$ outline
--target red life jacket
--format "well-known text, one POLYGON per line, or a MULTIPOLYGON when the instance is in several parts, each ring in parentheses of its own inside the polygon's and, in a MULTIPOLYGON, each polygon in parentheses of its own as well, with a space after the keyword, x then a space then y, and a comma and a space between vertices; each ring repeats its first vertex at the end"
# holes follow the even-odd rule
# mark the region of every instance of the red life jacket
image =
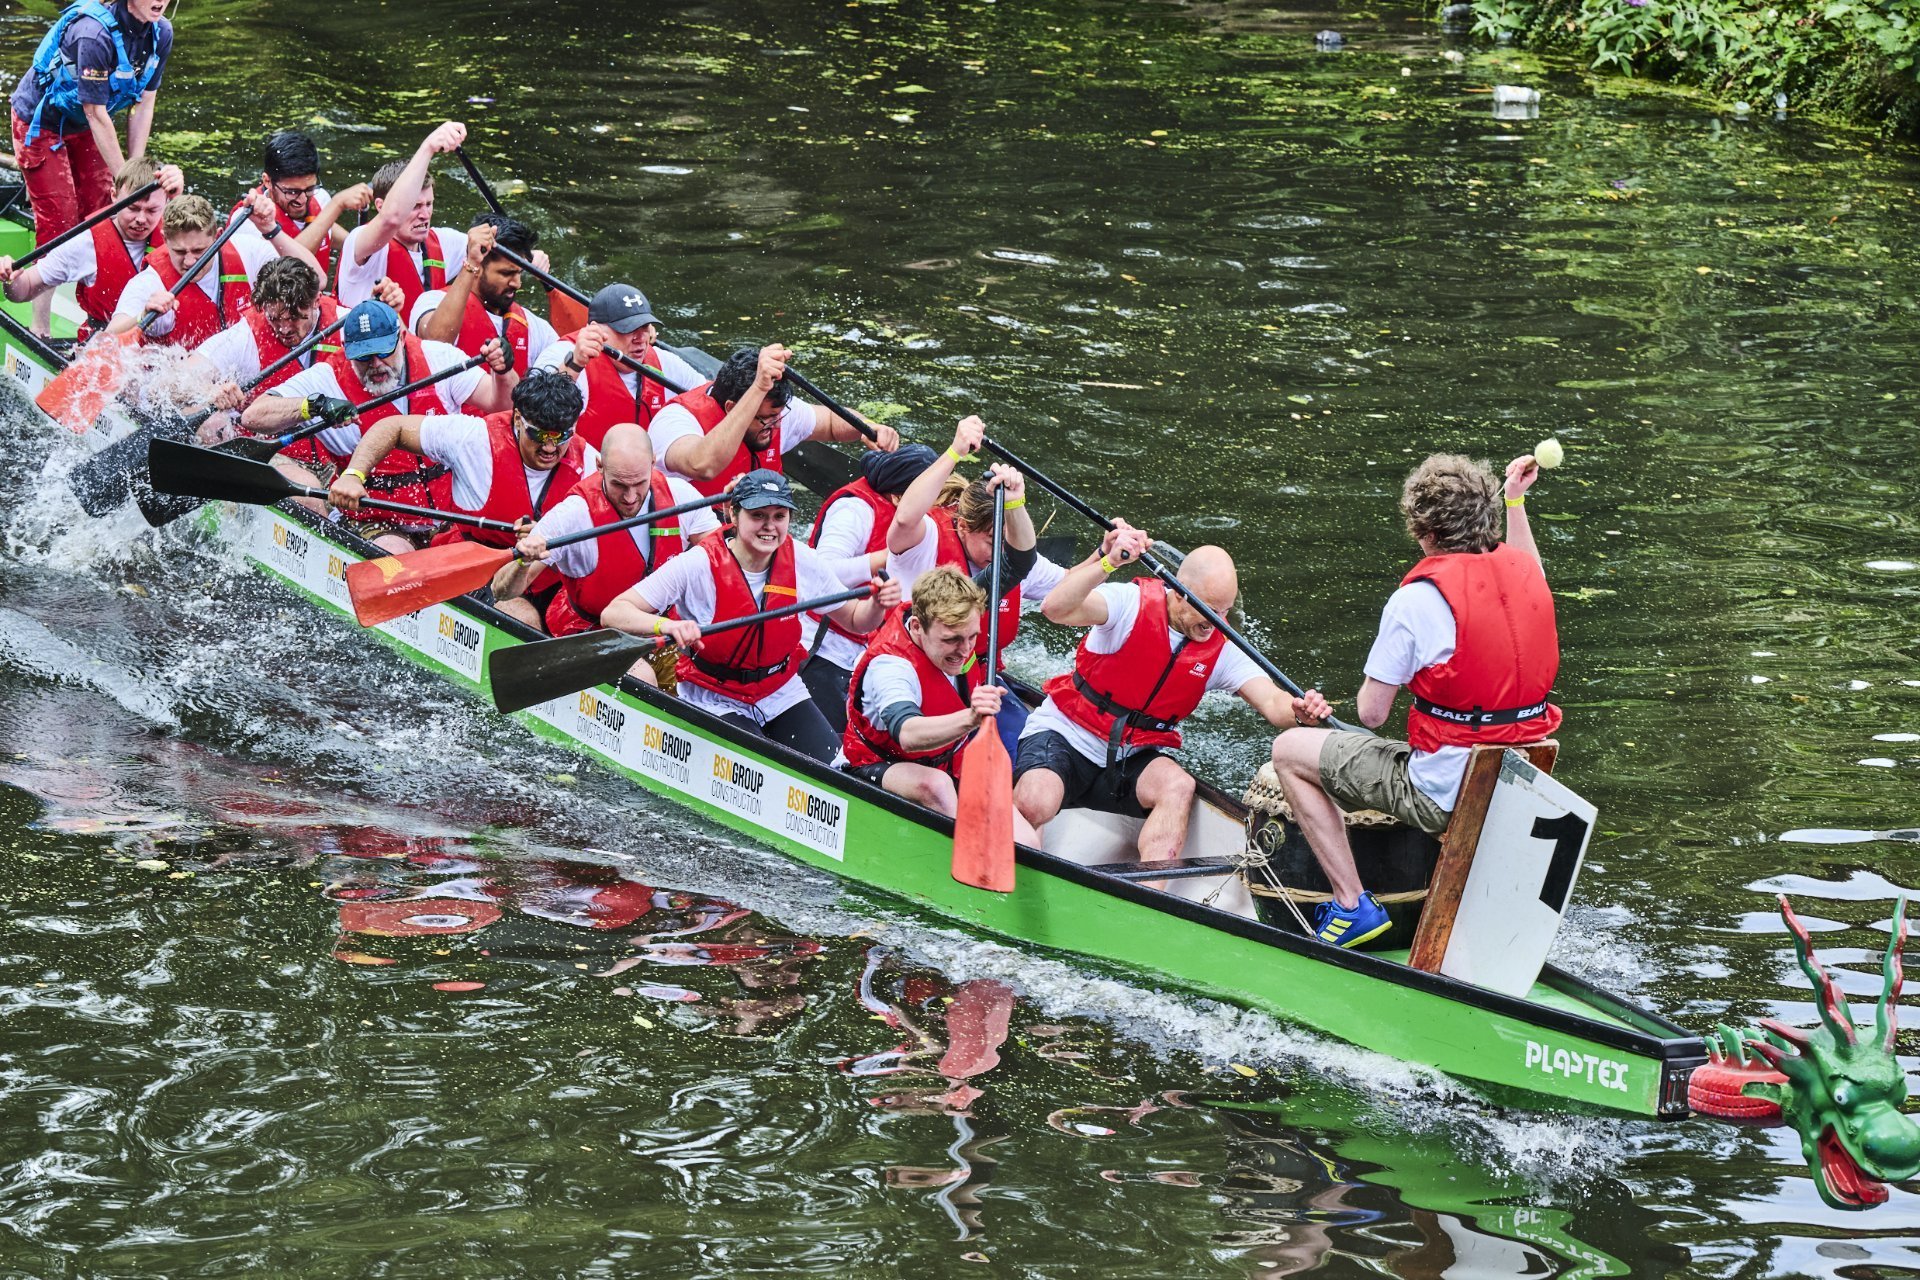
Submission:
MULTIPOLYGON (((704 642, 700 654, 681 653, 677 663, 678 679, 751 704, 794 679, 805 656, 799 615, 791 616, 716 636, 704 642)), ((716 592, 715 624, 797 602, 797 573, 795 545, 789 537, 774 554, 762 602, 755 600, 742 569, 729 544, 731 529, 722 529, 699 544, 708 557, 716 592)))
MULTIPOLYGON (((476 292, 469 294, 461 327, 455 345, 469 356, 478 355, 484 343, 503 336, 500 318, 485 308, 476 292)), ((515 374, 524 377, 529 369, 529 329, 525 310, 516 302, 510 306, 505 318, 504 335, 515 374)))
POLYGON ((1176 725, 1197 707, 1227 639, 1217 628, 1206 641, 1185 641, 1177 647, 1169 642, 1167 587, 1157 580, 1137 580, 1132 584, 1140 594, 1136 618, 1123 644, 1113 653, 1094 653, 1083 639, 1076 653, 1073 672, 1050 679, 1044 689, 1067 719, 1110 742, 1110 759, 1119 746, 1177 748, 1182 740, 1176 725))
MULTIPOLYGON (((250 308, 242 321, 249 327, 262 369, 287 355, 290 349, 281 342, 259 309, 250 308)), ((256 386, 253 394, 262 394, 287 381, 301 370, 300 362, 294 361, 256 386)), ((319 316, 317 327, 324 330, 338 319, 339 305, 331 295, 321 294, 318 300, 319 316)), ((323 358, 340 351, 341 347, 337 338, 316 343, 307 359, 323 358)))
MULTIPOLYGON (((622 378, 624 368, 611 356, 603 353, 590 361, 585 371, 586 387, 585 404, 575 429, 596 449, 600 448, 608 429, 614 425, 634 423, 646 428, 655 414, 667 403, 668 392, 657 381, 635 374, 637 391, 629 392, 622 378)), ((578 338, 578 330, 561 336, 560 340, 570 344, 578 338)), ((648 362, 645 357, 639 357, 642 363, 648 362)))
POLYGON ((921 687, 921 715, 938 717, 967 709, 972 692, 979 686, 985 675, 985 664, 973 659, 959 678, 966 690, 967 699, 963 699, 953 677, 942 671, 911 638, 906 625, 912 604, 903 602, 876 631, 854 669, 849 688, 846 728, 843 737, 843 749, 849 764, 857 767, 882 762, 914 762, 944 771, 957 778, 960 770, 960 749, 967 738, 926 751, 908 751, 880 725, 869 720, 861 707, 865 671, 874 658, 884 655, 905 658, 912 662, 921 687))
MULTIPOLYGON (((434 506, 437 501, 428 484, 447 474, 445 468, 397 447, 374 468, 367 487, 375 497, 411 505, 434 506)), ((405 411, 391 403, 366 411, 356 422, 361 438, 367 429, 385 418, 405 412, 412 414, 447 414, 452 411, 439 394, 440 383, 410 392, 405 411)), ((376 397, 364 387, 352 362, 340 350, 329 355, 326 359, 344 398, 359 405, 376 397)), ((405 368, 400 380, 403 385, 427 376, 432 373, 419 338, 404 330, 401 337, 405 353, 405 368)), ((428 527, 396 514, 367 510, 346 516, 350 519, 405 522, 407 528, 428 527)), ((351 457, 316 448, 337 468, 345 468, 351 457)))
MULTIPOLYGON (((595 540, 597 559, 595 570, 582 578, 564 578, 564 594, 556 597, 546 612, 550 633, 557 636, 598 627, 603 610, 618 596, 647 576, 649 560, 643 557, 634 536, 650 537, 651 565, 660 566, 686 548, 680 516, 603 536, 595 540)), ((590 527, 613 523, 623 518, 605 495, 598 471, 579 480, 568 496, 580 496, 586 504, 590 527)), ((655 468, 650 479, 651 509, 660 510, 676 505, 665 473, 655 468)))
MULTIPOLYGON (((869 553, 886 549, 888 531, 898 505, 874 490, 863 476, 836 490, 822 503, 809 535, 809 545, 817 548, 829 510, 841 498, 854 499, 868 506, 873 512, 873 523, 864 552, 869 553)), ((859 644, 867 644, 869 637, 848 631, 830 617, 825 620, 828 629, 859 644)))
POLYGON ((1416 750, 1432 751, 1444 746, 1534 742, 1551 736, 1562 722, 1562 710, 1548 702, 1560 660, 1552 596, 1541 568, 1531 555, 1503 543, 1486 553, 1440 554, 1423 559, 1404 577, 1402 585, 1425 579, 1441 592, 1453 614, 1456 628, 1455 652, 1448 661, 1420 669, 1408 683, 1415 700, 1408 721, 1409 741, 1416 750))
MULTIPOLYGON (((732 459, 716 477, 705 481, 688 478, 696 491, 706 496, 717 496, 727 491, 738 478, 749 471, 761 468, 783 473, 782 459, 776 426, 776 434, 764 455, 750 449, 743 440, 732 459)), ((681 405, 692 414, 704 434, 710 434, 724 419, 727 410, 709 394, 712 385, 710 381, 674 397, 666 403, 681 405)))
MULTIPOLYGON (((974 571, 970 565, 957 527, 958 512, 956 507, 940 507, 930 513, 935 528, 936 544, 936 565, 953 568, 970 579, 974 571)), ((999 647, 996 670, 1005 670, 1004 652, 1017 635, 1021 620, 1022 600, 1020 583, 1015 583, 1003 593, 999 608, 999 647)), ((988 628, 983 625, 976 647, 976 654, 984 659, 989 641, 988 628)))
POLYGON ((384 275, 398 285, 405 298, 399 310, 403 328, 416 300, 426 291, 445 289, 447 274, 446 256, 437 230, 429 228, 422 245, 423 256, 421 266, 417 270, 408 251, 397 239, 390 240, 386 248, 386 265, 384 275))
MULTIPOLYGON (((585 470, 585 444, 575 435, 538 495, 530 487, 513 422, 512 410, 491 414, 485 419, 492 456, 492 483, 483 505, 476 509, 461 507, 449 497, 451 508, 489 519, 512 523, 530 515, 536 519, 563 500, 580 483, 585 470)), ((456 525, 433 539, 433 546, 471 540, 497 548, 511 548, 517 541, 515 534, 456 525)), ((554 575, 548 569, 535 581, 534 590, 543 590, 554 575)))
MULTIPOLYGON (((180 291, 173 314, 173 327, 167 335, 159 337, 147 335, 142 340, 151 345, 177 345, 191 351, 237 320, 249 309, 251 302, 251 284, 238 250, 229 242, 220 248, 216 285, 217 298, 210 299, 197 281, 180 291)), ((172 289, 181 277, 164 247, 149 252, 145 264, 155 270, 164 288, 172 289)))
MULTIPOLYGON (((320 211, 320 203, 311 193, 307 196, 308 212, 305 219, 297 220, 286 213, 275 200, 274 207, 276 220, 283 233, 297 239, 307 228, 320 211)), ((318 265, 323 283, 329 275, 332 247, 331 234, 321 239, 320 246, 312 251, 318 265)), ((236 203, 229 216, 229 220, 244 210, 250 215, 252 207, 251 192, 236 203)))
MULTIPOLYGON (((144 266, 144 260, 131 255, 113 218, 94 224, 91 232, 95 264, 93 281, 76 285, 76 298, 94 330, 105 330, 126 287, 144 266)), ((146 241, 151 249, 162 249, 165 243, 157 225, 146 241)))

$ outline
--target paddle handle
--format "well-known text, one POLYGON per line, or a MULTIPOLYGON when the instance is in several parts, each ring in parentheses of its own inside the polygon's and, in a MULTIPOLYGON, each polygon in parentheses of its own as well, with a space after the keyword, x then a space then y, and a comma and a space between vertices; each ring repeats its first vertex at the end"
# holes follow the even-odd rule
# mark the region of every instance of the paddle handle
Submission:
MULTIPOLYGON (((507 533, 516 533, 519 527, 512 523, 476 516, 471 514, 421 507, 372 498, 362 498, 358 506, 384 511, 426 517, 439 522, 464 525, 485 530, 507 533)), ((329 490, 321 488, 288 483, 288 494, 326 501, 329 497, 329 490)))
MULTIPOLYGON (((590 306, 590 299, 577 289, 538 267, 511 249, 496 244, 493 251, 519 267, 551 289, 557 291, 584 306, 590 306)), ((636 360, 622 352, 608 350, 604 352, 618 363, 655 382, 676 394, 686 391, 687 387, 677 383, 662 371, 636 360)))
POLYGON ((554 538, 547 542, 550 551, 629 529, 670 517, 728 503, 731 498, 727 495, 703 498, 662 509, 643 512, 622 520, 554 538))
MULTIPOLYGON (((1140 562, 1172 590, 1179 594, 1278 685, 1295 697, 1304 697, 1304 690, 1203 600, 1179 581, 1178 576, 1151 554, 1145 554, 1140 562)), ((983 438, 983 446, 1045 489, 1056 498, 1106 531, 1111 532, 1116 526, 1101 513, 991 438, 983 438)), ((1330 716, 1325 723, 1330 727, 1347 731, 1371 732, 1330 716)))
POLYGON ((506 211, 491 187, 462 147, 455 147, 454 152, 481 196, 492 212, 498 215, 506 216, 506 211))
POLYGON ((848 409, 820 390, 798 371, 789 365, 783 375, 790 379, 804 392, 851 425, 870 442, 877 442, 877 433, 860 415, 848 409))
MULTIPOLYGON (((221 233, 179 278, 169 291, 171 297, 177 298, 196 278, 209 261, 215 259, 225 245, 249 219, 245 213, 232 218, 221 233)), ((149 309, 143 314, 138 326, 140 333, 147 333, 162 313, 158 311, 149 309)))
MULTIPOLYGON (((327 337, 338 331, 346 323, 344 314, 332 324, 314 333, 241 385, 242 392, 250 392, 314 348, 327 337)), ((190 430, 196 430, 219 410, 209 406, 186 419, 184 425, 190 430)))
POLYGON ((95 225, 147 197, 159 188, 159 182, 155 180, 90 215, 71 228, 14 261, 13 270, 17 273, 48 253, 80 235, 88 233, 95 225))

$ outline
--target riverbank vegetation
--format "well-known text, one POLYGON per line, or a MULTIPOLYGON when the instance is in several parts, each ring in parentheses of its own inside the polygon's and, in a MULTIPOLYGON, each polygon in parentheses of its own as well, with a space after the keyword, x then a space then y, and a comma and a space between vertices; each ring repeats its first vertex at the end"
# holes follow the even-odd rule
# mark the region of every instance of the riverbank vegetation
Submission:
POLYGON ((1769 4, 1746 0, 1473 0, 1474 30, 1478 35, 1582 53, 1596 69, 1688 83, 1769 112, 1783 93, 1790 108, 1830 112, 1861 121, 1878 121, 1895 132, 1920 133, 1920 0, 1816 0, 1812 3, 1769 4))

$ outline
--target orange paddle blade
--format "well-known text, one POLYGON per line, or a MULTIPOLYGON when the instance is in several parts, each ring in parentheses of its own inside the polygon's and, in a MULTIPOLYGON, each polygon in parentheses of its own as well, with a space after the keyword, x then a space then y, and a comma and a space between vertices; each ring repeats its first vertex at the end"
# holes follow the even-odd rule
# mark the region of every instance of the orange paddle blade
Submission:
POLYGON ((122 353, 139 342, 139 334, 135 329, 109 338, 103 337, 89 343, 67 368, 38 393, 35 401, 42 410, 77 433, 84 433, 105 409, 119 390, 122 374, 122 353))
POLYGON ((345 578, 357 619, 364 626, 373 626, 487 586, 500 568, 515 558, 511 550, 491 547, 475 542, 465 541, 360 562, 346 567, 345 578))
POLYGON ((995 892, 1011 892, 1014 887, 1015 861, 1013 829, 1012 762, 997 731, 995 719, 989 716, 963 751, 955 828, 952 875, 959 882, 995 892))
POLYGON ((549 321, 558 334, 574 333, 588 323, 588 308, 558 290, 550 290, 548 294, 549 321))

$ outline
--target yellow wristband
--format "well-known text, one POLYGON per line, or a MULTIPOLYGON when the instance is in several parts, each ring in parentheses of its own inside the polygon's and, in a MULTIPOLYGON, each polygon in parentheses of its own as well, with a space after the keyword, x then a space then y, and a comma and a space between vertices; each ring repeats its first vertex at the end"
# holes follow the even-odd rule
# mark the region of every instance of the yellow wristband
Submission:
POLYGON ((956 464, 970 460, 973 455, 959 455, 950 445, 945 452, 944 456, 956 464))
POLYGON ((1103 554, 1100 559, 1099 564, 1102 569, 1106 574, 1110 575, 1117 572, 1118 566, 1113 563, 1107 555, 1103 554))
POLYGON ((652 632, 656 636, 664 634, 664 620, 657 618, 652 632))
POLYGON ((370 478, 368 474, 358 469, 348 469, 343 472, 343 476, 356 477, 364 487, 369 482, 370 478))
POLYGON ((1011 511, 1023 508, 1026 504, 1026 498, 1023 496, 1006 501, 1003 509, 1006 511, 1011 511))
POLYGON ((1523 506, 1525 501, 1524 495, 1517 497, 1509 497, 1505 499, 1505 504, 1507 508, 1514 508, 1523 506))

